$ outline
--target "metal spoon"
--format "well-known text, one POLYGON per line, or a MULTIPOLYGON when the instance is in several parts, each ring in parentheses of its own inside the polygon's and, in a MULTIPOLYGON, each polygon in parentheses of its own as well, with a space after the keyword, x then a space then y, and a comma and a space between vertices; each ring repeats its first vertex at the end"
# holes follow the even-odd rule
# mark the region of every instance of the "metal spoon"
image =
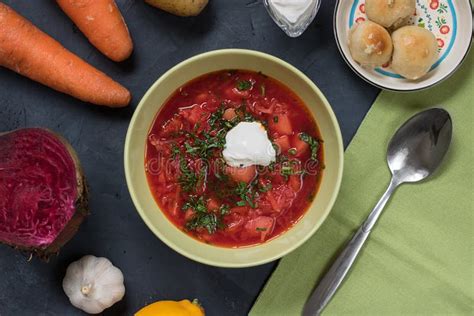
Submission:
POLYGON ((343 250, 316 288, 305 305, 303 315, 308 316, 319 315, 335 293, 354 262, 391 195, 399 185, 408 182, 417 182, 424 179, 433 173, 440 164, 448 149, 452 136, 452 121, 447 111, 438 108, 434 108, 418 113, 399 128, 392 138, 388 146, 387 159, 392 175, 391 181, 387 189, 366 220, 343 250))

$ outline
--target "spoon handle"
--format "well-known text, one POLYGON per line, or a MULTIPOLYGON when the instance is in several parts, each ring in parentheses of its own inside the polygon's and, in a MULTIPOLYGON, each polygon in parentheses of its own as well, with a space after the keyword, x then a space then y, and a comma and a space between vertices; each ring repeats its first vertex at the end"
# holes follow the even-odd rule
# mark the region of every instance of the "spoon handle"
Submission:
POLYGON ((314 316, 320 314, 335 293, 350 269, 363 246, 387 202, 399 183, 392 178, 389 186, 370 214, 367 219, 354 235, 320 282, 306 303, 303 312, 303 316, 314 316))

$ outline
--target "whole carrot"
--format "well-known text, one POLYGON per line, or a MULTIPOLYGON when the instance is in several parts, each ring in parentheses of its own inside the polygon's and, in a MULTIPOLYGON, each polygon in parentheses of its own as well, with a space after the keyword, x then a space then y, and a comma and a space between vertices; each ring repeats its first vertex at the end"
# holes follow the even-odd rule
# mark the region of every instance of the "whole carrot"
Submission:
POLYGON ((86 102, 113 107, 122 107, 128 105, 131 97, 127 89, 103 73, 87 63, 66 49, 55 40, 40 30, 8 6, 0 2, 0 65, 12 70, 31 79, 39 82, 58 91, 68 94, 86 102))
POLYGON ((126 24, 114 0, 56 0, 58 4, 61 8, 77 26, 93 45, 106 56, 114 61, 120 62, 128 58, 132 52, 133 48, 133 44, 126 24))

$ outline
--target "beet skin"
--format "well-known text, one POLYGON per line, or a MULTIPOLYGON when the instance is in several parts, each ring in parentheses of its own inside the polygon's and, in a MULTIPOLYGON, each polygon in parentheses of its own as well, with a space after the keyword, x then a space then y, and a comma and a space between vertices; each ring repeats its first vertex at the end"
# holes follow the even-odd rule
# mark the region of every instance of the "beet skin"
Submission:
POLYGON ((87 192, 84 178, 76 154, 72 148, 64 139, 45 129, 33 128, 27 128, 5 133, 0 135, 0 242, 35 254, 46 259, 52 254, 56 254, 67 241, 72 238, 87 213, 87 192))

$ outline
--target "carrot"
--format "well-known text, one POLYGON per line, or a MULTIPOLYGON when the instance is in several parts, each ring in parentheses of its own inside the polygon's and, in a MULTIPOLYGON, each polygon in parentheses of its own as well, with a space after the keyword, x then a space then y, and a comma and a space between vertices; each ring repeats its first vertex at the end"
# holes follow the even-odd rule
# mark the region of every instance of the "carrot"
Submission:
POLYGON ((231 121, 237 116, 236 112, 234 108, 227 108, 224 112, 223 114, 223 118, 226 120, 231 121))
POLYGON ((105 55, 112 60, 118 62, 125 60, 131 55, 133 48, 133 44, 126 24, 114 0, 58 0, 56 1, 61 8, 95 47, 105 55))
POLYGON ((66 49, 54 39, 40 30, 8 6, 0 2, 0 65, 61 92, 68 94, 86 102, 113 107, 122 107, 129 104, 131 96, 128 90, 66 49))

